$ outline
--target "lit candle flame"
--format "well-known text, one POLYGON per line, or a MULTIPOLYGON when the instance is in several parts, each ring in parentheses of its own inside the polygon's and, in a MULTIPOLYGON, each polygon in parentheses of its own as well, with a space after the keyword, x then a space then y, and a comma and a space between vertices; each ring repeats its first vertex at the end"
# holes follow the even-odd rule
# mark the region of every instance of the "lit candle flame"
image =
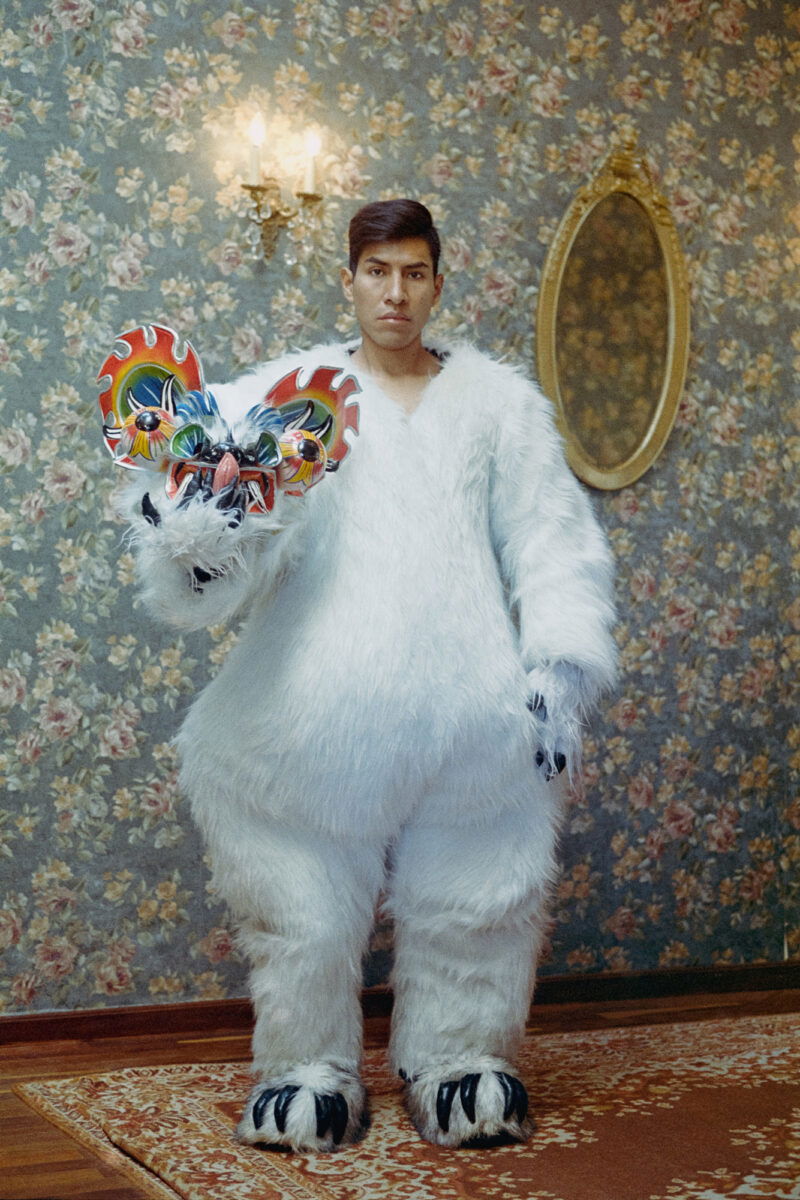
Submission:
POLYGON ((259 147, 263 145, 266 135, 266 128, 263 116, 258 112, 250 121, 248 132, 252 145, 259 147))

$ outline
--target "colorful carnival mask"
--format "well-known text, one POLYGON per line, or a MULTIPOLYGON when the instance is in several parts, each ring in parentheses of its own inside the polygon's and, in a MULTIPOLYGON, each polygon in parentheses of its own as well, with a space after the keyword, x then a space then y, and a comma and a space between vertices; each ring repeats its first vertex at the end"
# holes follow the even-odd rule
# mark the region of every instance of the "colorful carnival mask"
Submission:
POLYGON ((336 470, 349 451, 346 432, 358 433, 359 407, 350 397, 360 390, 354 378, 333 367, 319 366, 304 383, 301 367, 286 375, 242 418, 230 423, 221 416, 214 395, 206 388, 200 359, 188 341, 181 347, 176 333, 161 325, 143 325, 120 335, 98 373, 104 440, 117 465, 165 473, 165 491, 170 498, 189 501, 194 495, 206 499, 218 496, 254 515, 271 511, 277 489, 300 496, 329 472, 336 470))

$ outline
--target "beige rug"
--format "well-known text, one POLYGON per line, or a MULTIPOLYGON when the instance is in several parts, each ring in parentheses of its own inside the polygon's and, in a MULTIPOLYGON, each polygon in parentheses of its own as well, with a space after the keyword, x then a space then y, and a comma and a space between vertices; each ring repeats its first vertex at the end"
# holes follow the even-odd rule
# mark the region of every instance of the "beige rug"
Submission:
POLYGON ((386 1070, 381 1052, 368 1053, 365 1074, 372 1102, 372 1127, 363 1143, 333 1155, 282 1155, 238 1145, 231 1135, 250 1080, 246 1063, 133 1068, 107 1074, 24 1084, 16 1089, 35 1109, 134 1181, 146 1196, 167 1200, 480 1200, 737 1200, 800 1200, 800 1014, 529 1037, 521 1065, 536 1115, 537 1132, 529 1145, 480 1151, 448 1151, 421 1143, 402 1110, 400 1085, 386 1070))

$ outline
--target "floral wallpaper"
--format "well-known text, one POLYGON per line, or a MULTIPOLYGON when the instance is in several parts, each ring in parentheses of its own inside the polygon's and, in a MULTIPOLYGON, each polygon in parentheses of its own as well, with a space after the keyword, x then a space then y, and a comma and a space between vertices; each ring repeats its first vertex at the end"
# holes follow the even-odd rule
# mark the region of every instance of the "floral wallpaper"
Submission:
MULTIPOLYGON (((5 0, 0 17, 0 373, 1 545, 0 764, 0 1005, 7 1013, 244 995, 246 982, 225 911, 210 890, 201 846, 176 788, 171 738, 189 702, 222 661, 237 632, 222 626, 185 638, 153 623, 137 603, 123 529, 110 514, 113 468, 101 444, 94 377, 117 332, 146 320, 163 321, 194 340, 212 377, 227 377, 262 359, 354 328, 336 283, 349 217, 364 200, 409 193, 431 206, 444 234, 447 281, 437 332, 467 337, 535 371, 533 321, 543 257, 565 207, 615 141, 635 130, 674 211, 688 261, 693 314, 692 360, 677 425, 660 460, 634 487, 593 497, 617 553, 622 679, 588 734, 584 784, 570 796, 545 974, 778 961, 800 953, 800 728, 798 702, 800 532, 797 527, 800 210, 800 10, 780 0, 689 0, 535 3, 501 0, 289 0, 251 6, 244 0, 5 0), (318 181, 325 200, 297 214, 265 264, 248 207, 248 122, 260 109, 271 128, 263 159, 301 183, 304 132, 319 132, 318 181)), ((384 978, 390 937, 377 930, 366 979, 384 978)))

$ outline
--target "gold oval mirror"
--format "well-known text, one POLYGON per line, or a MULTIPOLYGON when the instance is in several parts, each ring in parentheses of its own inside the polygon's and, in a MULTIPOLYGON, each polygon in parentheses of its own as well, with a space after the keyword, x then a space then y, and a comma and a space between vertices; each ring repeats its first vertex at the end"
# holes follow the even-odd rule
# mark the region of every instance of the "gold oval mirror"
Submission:
POLYGON ((630 146, 611 154, 595 178, 577 194, 560 225, 544 265, 537 315, 537 364, 541 385, 554 403, 570 466, 582 481, 607 491, 632 483, 648 470, 664 447, 674 422, 685 376, 689 339, 689 308, 686 272, 675 226, 664 198, 658 192, 644 161, 630 146))

